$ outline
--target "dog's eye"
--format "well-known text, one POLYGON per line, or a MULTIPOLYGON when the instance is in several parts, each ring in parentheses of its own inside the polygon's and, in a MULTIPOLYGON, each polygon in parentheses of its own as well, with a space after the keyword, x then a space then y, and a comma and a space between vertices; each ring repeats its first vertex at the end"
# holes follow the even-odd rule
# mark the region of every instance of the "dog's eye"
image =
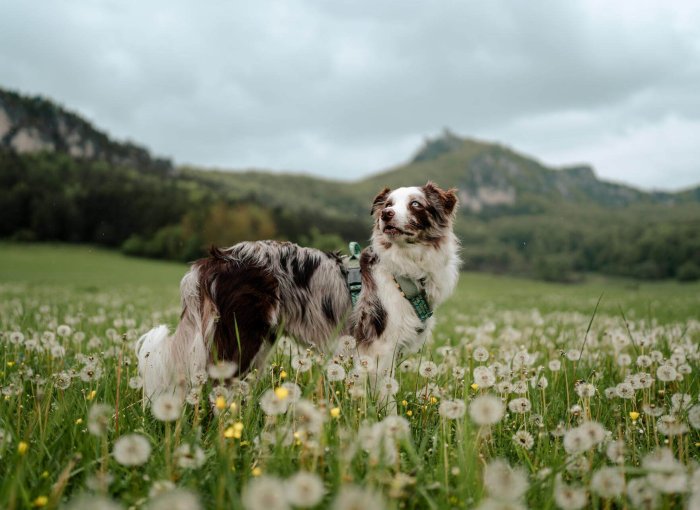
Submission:
POLYGON ((411 207, 417 208, 421 208, 423 206, 420 203, 420 202, 413 200, 410 204, 411 207))

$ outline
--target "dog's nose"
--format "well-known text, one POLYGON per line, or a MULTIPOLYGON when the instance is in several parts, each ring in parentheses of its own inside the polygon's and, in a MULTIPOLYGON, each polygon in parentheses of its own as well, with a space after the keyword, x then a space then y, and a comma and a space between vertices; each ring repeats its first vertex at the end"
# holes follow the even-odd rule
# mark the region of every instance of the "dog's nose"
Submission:
POLYGON ((388 221, 394 217, 395 213, 393 210, 387 208, 382 210, 381 217, 383 221, 388 221))

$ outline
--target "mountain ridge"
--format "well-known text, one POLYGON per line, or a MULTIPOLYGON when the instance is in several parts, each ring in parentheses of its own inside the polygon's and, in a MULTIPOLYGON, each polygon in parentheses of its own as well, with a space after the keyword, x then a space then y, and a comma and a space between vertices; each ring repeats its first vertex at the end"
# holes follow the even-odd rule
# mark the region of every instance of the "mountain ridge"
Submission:
POLYGON ((171 160, 164 158, 154 158, 147 149, 132 142, 118 142, 79 115, 42 96, 28 96, 9 90, 0 88, 0 147, 21 154, 45 151, 65 153, 74 158, 96 161, 104 161, 110 164, 131 167, 145 171, 151 171, 168 174, 172 172, 174 168, 171 160))

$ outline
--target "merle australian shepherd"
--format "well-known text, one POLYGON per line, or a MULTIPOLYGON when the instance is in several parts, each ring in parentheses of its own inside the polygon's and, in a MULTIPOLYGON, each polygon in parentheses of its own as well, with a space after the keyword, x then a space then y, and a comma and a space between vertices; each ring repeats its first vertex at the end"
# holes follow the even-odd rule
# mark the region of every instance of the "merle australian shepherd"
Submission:
POLYGON ((423 186, 381 190, 371 206, 374 224, 370 246, 363 250, 360 257, 361 290, 354 308, 348 289, 345 266, 338 255, 285 242, 271 241, 242 242, 226 249, 212 248, 210 256, 194 262, 181 283, 182 315, 176 331, 170 336, 167 326, 158 326, 141 337, 136 347, 146 397, 151 398, 163 392, 185 392, 195 375, 204 371, 214 359, 234 361, 241 376, 265 358, 265 354, 281 332, 325 351, 339 335, 353 335, 359 352, 376 361, 375 372, 390 375, 397 353, 420 348, 434 325, 434 317, 422 321, 396 284, 396 277, 411 279, 424 290, 428 304, 433 310, 451 294, 457 282, 459 269, 458 242, 452 228, 457 202, 456 190, 443 190, 431 182, 423 186))

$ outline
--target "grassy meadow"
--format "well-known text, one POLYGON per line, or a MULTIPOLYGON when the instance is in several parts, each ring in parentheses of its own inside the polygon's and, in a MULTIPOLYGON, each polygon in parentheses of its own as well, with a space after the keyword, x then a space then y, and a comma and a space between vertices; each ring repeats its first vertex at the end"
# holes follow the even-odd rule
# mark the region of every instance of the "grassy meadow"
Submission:
POLYGON ((137 259, 90 247, 0 244, 0 509, 40 508, 155 509, 241 508, 270 510, 295 508, 372 509, 523 508, 700 508, 700 408, 699 397, 700 284, 651 283, 590 277, 584 284, 566 285, 480 274, 463 274, 456 294, 436 314, 438 322, 432 343, 399 359, 393 378, 367 373, 346 336, 331 357, 282 337, 264 370, 225 386, 216 382, 229 367, 217 365, 201 376, 184 402, 160 399, 151 405, 143 403, 132 344, 146 331, 161 322, 174 327, 180 314, 178 284, 186 265, 137 259))

